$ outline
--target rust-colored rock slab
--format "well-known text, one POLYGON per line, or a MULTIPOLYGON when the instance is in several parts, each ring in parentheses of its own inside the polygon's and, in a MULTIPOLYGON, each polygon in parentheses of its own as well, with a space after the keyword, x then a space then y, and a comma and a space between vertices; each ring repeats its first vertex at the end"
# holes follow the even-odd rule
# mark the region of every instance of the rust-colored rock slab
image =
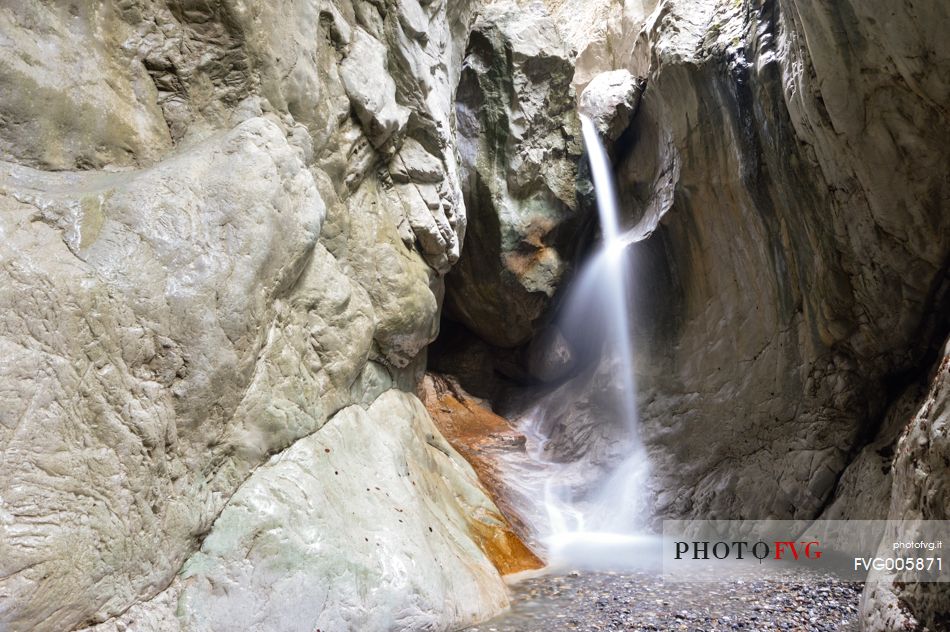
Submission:
POLYGON ((421 398, 434 421, 444 436, 461 455, 470 463, 503 515, 499 516, 476 516, 471 525, 474 538, 503 575, 544 567, 543 561, 525 544, 529 531, 512 504, 513 495, 504 480, 498 458, 505 453, 524 450, 525 437, 511 426, 506 419, 494 413, 465 391, 449 377, 431 373, 425 376, 422 387, 421 398))

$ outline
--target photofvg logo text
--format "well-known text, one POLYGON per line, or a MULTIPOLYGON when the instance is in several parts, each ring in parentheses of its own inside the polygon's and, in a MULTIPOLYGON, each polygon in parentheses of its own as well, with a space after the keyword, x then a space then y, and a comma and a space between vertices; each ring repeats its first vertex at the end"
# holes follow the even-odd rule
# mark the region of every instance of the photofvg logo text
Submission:
POLYGON ((876 581, 899 575, 901 581, 950 582, 950 566, 942 560, 943 542, 950 541, 950 521, 891 522, 887 521, 692 521, 663 521, 662 562, 664 579, 675 581, 718 581, 732 579, 767 579, 788 580, 791 573, 814 572, 848 581, 876 581))
POLYGON ((822 555, 819 540, 804 541, 782 540, 769 543, 761 540, 755 542, 743 541, 695 541, 674 541, 675 559, 680 560, 686 556, 693 560, 724 560, 728 559, 745 560, 752 558, 762 561, 768 559, 780 560, 787 559, 799 560, 820 559, 822 555))

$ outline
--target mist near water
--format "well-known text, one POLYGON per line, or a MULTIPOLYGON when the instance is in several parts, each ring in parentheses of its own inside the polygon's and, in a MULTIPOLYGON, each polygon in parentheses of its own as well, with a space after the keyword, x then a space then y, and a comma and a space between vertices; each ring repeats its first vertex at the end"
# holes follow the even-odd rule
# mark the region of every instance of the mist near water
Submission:
POLYGON ((585 462, 560 463, 547 460, 544 449, 551 428, 545 423, 546 409, 543 399, 526 418, 521 429, 527 435, 529 456, 540 466, 542 480, 533 486, 543 489, 543 517, 540 538, 546 547, 550 565, 554 568, 574 568, 594 570, 653 569, 658 563, 659 538, 646 532, 649 514, 645 491, 650 469, 646 451, 640 439, 634 342, 631 333, 631 265, 635 265, 635 258, 626 256, 629 245, 644 237, 637 231, 621 231, 619 207, 610 160, 594 124, 581 115, 583 134, 589 158, 602 233, 601 243, 579 271, 568 290, 556 325, 567 339, 585 339, 592 327, 604 327, 602 352, 614 370, 613 390, 619 401, 612 408, 620 419, 605 419, 597 422, 619 424, 622 430, 619 449, 624 456, 610 465, 593 485, 577 485, 580 469, 591 466, 585 462))

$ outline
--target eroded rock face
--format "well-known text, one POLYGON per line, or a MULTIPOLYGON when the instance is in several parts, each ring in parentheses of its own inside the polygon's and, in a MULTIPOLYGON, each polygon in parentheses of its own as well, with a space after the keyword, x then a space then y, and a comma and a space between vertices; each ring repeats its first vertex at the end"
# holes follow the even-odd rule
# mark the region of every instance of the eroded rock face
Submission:
POLYGON ((464 257, 449 278, 446 298, 448 315, 496 347, 514 347, 529 340, 565 273, 578 220, 576 187, 577 165, 582 150, 572 88, 573 64, 557 25, 538 4, 522 8, 500 3, 485 8, 473 28, 458 89, 456 106, 463 189, 469 221, 464 257))
POLYGON ((258 4, 136 1, 124 3, 73 3, 69 9, 18 4, 0 9, 7 46, 0 47, 0 79, 6 87, 0 102, 0 186, 2 328, 0 469, 0 627, 11 630, 62 630, 97 624, 98 630, 248 629, 263 615, 276 630, 286 625, 328 626, 370 611, 360 629, 462 626, 505 606, 502 580, 478 546, 493 530, 478 519, 498 514, 467 467, 431 426, 420 404, 409 396, 424 368, 424 349, 437 333, 444 273, 457 258, 467 222, 456 162, 453 97, 474 8, 468 3, 286 1, 258 4), (269 540, 265 558, 286 561, 318 547, 326 534, 301 526, 308 520, 326 520, 341 556, 379 571, 373 588, 390 578, 393 588, 367 611, 356 572, 344 583, 331 559, 301 574, 264 563, 243 567, 244 535, 269 532, 272 511, 287 518, 285 531, 269 540), (412 522, 375 496, 363 506, 325 504, 326 496, 365 488, 357 473, 382 467, 413 516, 412 522), (354 535, 378 524, 392 512, 391 541, 378 547, 354 535), (310 472, 306 487, 281 495, 282 467, 310 472), (400 556, 427 570, 407 582, 386 561, 400 556), (228 582, 235 595, 255 595, 239 607, 208 588, 212 579, 228 582), (306 597, 311 610, 292 621, 275 612, 306 597), (398 477, 407 468, 419 470, 417 486, 398 477), (287 593, 270 591, 276 575, 287 593))
MULTIPOLYGON (((325 211, 311 176, 274 123, 253 118, 233 130, 210 139, 145 171, 119 174, 50 174, 10 164, 2 166, 3 276, 3 335, 4 423, 2 427, 3 589, 12 606, 1 615, 7 629, 68 629, 100 612, 110 614, 123 610, 139 596, 167 586, 188 553, 194 534, 206 530, 222 502, 216 496, 227 436, 252 384, 257 359, 264 346, 267 323, 274 318, 274 304, 300 276, 318 236, 325 211)), ((245 471, 254 463, 236 457, 232 466, 245 471)))
MULTIPOLYGON (((947 464, 950 457, 950 342, 944 348, 929 391, 897 443, 893 464, 893 482, 887 519, 900 527, 910 540, 919 531, 914 525, 920 521, 945 521, 950 519, 950 483, 947 476, 947 464)), ((910 573, 874 573, 865 591, 862 606, 864 628, 870 632, 927 628, 938 631, 950 617, 950 604, 946 584, 916 582, 910 573)), ((897 534, 887 533, 879 555, 890 555, 897 534)))
POLYGON ((133 26, 122 20, 115 8, 104 3, 83 1, 70 4, 18 3, 0 9, 0 29, 4 41, 0 51, 0 83, 7 87, 0 96, 0 154, 26 165, 44 169, 63 169, 120 167, 149 161, 170 149, 171 138, 158 103, 158 91, 143 65, 135 62, 135 52, 122 46, 133 33, 133 26))

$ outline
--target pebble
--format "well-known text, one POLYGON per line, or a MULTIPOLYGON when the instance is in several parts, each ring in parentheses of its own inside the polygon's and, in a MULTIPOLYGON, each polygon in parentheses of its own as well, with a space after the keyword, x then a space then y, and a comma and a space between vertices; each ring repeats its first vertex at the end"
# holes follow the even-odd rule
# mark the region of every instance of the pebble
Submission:
POLYGON ((512 586, 512 606, 509 611, 484 624, 468 628, 468 632, 621 632, 684 630, 688 632, 783 630, 798 632, 858 632, 857 612, 862 586, 814 574, 798 573, 781 582, 749 580, 728 582, 668 582, 647 573, 620 574, 571 571, 566 574, 542 575, 523 580, 512 586))

